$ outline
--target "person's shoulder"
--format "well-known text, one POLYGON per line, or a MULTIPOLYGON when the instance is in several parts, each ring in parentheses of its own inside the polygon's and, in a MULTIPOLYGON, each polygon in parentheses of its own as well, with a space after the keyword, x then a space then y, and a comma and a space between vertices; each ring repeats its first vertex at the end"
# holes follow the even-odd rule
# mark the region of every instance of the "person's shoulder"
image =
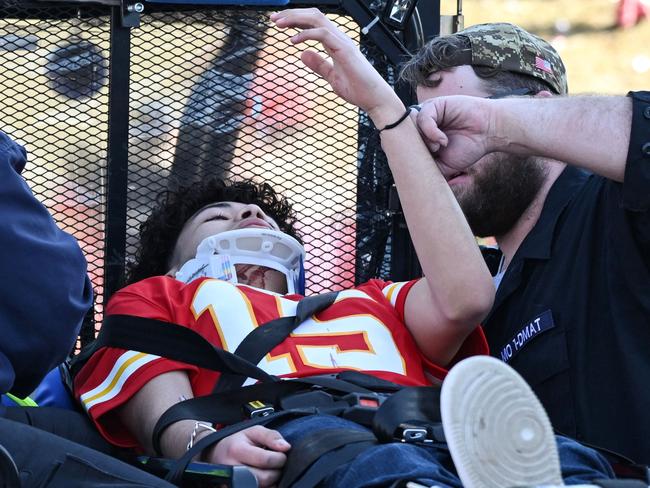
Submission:
POLYGON ((147 316, 153 313, 158 319, 158 315, 166 316, 178 308, 185 309, 191 301, 200 285, 207 278, 201 278, 186 284, 169 276, 153 276, 128 285, 114 293, 110 298, 106 311, 107 314, 129 314, 147 316))
POLYGON ((396 281, 386 280, 379 278, 375 278, 369 280, 366 282, 355 287, 355 289, 369 288, 373 288, 381 290, 384 290, 390 287, 409 285, 415 284, 421 278, 416 278, 408 280, 402 281, 396 281))
POLYGON ((394 306, 396 298, 404 292, 408 292, 418 279, 401 282, 397 282, 389 281, 376 278, 378 279, 372 279, 354 288, 354 289, 368 294, 374 296, 381 296, 389 300, 394 306))
POLYGON ((628 91, 628 96, 634 99, 644 102, 650 102, 650 91, 630 91, 629 93, 628 91))
POLYGON ((353 290, 360 291, 368 293, 382 293, 382 290, 388 286, 393 282, 387 281, 377 278, 373 278, 348 290, 353 290))
POLYGON ((392 284, 393 282, 389 280, 384 280, 380 278, 374 278, 365 282, 354 287, 354 289, 369 288, 375 288, 382 289, 392 284))
POLYGON ((184 287, 189 286, 193 288, 198 285, 199 280, 196 280, 188 285, 169 276, 153 276, 127 285, 116 292, 111 296, 109 304, 133 299, 148 300, 156 302, 164 301, 168 298, 178 296, 182 293, 184 287))
POLYGON ((19 144, 14 141, 10 136, 1 130, 0 131, 0 148, 4 149, 9 148, 23 148, 19 144))
POLYGON ((6 134, 0 130, 0 160, 4 166, 8 162, 15 172, 21 173, 26 163, 26 158, 27 154, 25 148, 17 143, 6 134))
POLYGON ((135 293, 139 293, 146 290, 161 288, 179 288, 185 284, 169 276, 163 275, 161 276, 157 276, 149 277, 144 279, 127 285, 116 292, 115 296, 122 294, 135 293))

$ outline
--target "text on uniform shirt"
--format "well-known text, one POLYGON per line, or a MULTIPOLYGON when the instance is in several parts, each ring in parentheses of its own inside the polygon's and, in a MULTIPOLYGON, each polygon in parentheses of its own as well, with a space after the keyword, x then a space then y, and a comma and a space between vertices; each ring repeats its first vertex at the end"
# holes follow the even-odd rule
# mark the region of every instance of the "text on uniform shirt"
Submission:
POLYGON ((551 329, 555 327, 551 310, 547 310, 525 324, 502 349, 500 354, 502 361, 507 362, 519 352, 527 344, 533 339, 543 332, 551 329))

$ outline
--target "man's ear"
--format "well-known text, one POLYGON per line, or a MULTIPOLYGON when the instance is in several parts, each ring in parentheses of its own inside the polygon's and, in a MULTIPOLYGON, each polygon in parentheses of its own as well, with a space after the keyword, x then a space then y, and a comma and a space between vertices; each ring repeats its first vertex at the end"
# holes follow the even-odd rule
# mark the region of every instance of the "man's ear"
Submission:
POLYGON ((535 96, 536 97, 544 98, 553 97, 554 95, 554 94, 547 90, 541 90, 543 91, 539 91, 535 96))

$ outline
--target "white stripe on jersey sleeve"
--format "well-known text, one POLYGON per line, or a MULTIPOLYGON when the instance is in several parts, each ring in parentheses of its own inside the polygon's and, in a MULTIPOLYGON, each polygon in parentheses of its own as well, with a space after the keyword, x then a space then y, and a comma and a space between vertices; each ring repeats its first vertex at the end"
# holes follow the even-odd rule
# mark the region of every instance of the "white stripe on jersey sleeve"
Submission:
POLYGON ((81 395, 80 399, 86 411, 89 411, 93 406, 110 400, 119 394, 123 386, 130 376, 141 367, 148 363, 159 358, 159 356, 133 351, 127 351, 120 356, 107 376, 101 384, 89 391, 81 395))
POLYGON ((343 290, 339 292, 336 298, 335 303, 339 302, 346 299, 352 298, 373 299, 367 294, 359 290, 354 289, 352 290, 343 290))
POLYGON ((396 307, 397 299, 403 287, 410 282, 397 282, 389 285, 383 288, 382 291, 384 295, 390 302, 393 307, 396 307))

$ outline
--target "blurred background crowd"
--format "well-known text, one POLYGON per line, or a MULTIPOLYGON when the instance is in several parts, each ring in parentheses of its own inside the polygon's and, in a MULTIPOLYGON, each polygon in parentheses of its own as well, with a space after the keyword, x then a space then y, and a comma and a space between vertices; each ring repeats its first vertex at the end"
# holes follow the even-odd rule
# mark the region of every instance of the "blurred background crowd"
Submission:
MULTIPOLYGON (((463 5, 466 26, 487 22, 505 21, 515 23, 551 41, 562 57, 567 67, 570 93, 587 93, 620 94, 632 90, 647 89, 650 78, 650 22, 644 14, 650 14, 650 2, 638 0, 464 0, 463 5)), ((456 0, 442 0, 441 10, 443 14, 455 13, 456 0)))

